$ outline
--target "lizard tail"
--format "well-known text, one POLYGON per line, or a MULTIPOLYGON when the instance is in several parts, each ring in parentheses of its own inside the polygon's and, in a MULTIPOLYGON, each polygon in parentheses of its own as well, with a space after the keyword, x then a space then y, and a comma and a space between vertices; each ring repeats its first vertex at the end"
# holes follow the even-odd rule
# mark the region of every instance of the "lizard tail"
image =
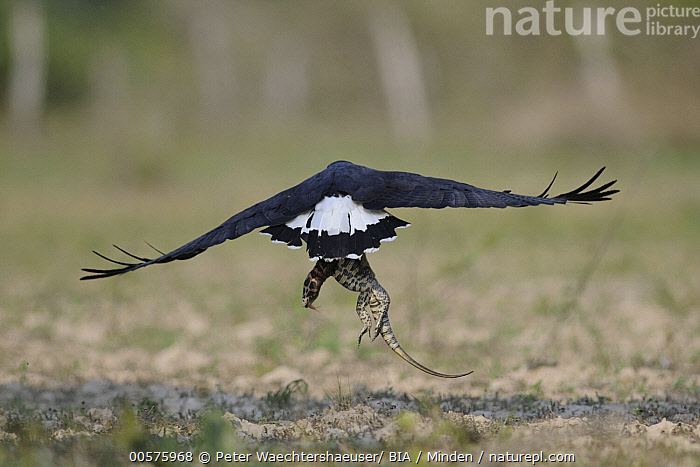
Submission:
POLYGON ((406 352, 402 348, 399 344, 391 328, 387 312, 382 316, 382 323, 380 332, 387 345, 398 355, 409 364, 424 372, 433 376, 445 378, 457 378, 469 375, 474 371, 460 374, 445 374, 429 369, 416 361, 406 352))

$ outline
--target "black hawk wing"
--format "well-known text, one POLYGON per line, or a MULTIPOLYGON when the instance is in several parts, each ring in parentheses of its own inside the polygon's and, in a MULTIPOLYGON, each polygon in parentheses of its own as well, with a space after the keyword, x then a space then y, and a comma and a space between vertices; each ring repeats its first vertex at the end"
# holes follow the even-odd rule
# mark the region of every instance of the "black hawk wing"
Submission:
POLYGON ((134 255, 114 245, 117 249, 138 262, 116 261, 96 252, 98 256, 121 267, 110 269, 83 269, 87 274, 81 280, 109 277, 138 269, 145 266, 192 258, 208 248, 239 237, 259 228, 268 227, 261 232, 272 236, 273 241, 283 242, 292 247, 300 247, 302 239, 306 243, 311 259, 357 258, 362 254, 376 250, 381 242, 395 238, 395 229, 409 224, 387 213, 384 209, 401 207, 440 208, 450 207, 487 208, 523 207, 543 204, 588 203, 607 200, 620 190, 610 189, 616 180, 586 191, 602 174, 604 167, 579 188, 553 197, 547 197, 554 180, 540 196, 519 195, 506 191, 494 191, 451 180, 423 176, 418 174, 392 171, 381 171, 343 161, 338 161, 304 181, 240 212, 212 230, 176 249, 152 259, 134 255))

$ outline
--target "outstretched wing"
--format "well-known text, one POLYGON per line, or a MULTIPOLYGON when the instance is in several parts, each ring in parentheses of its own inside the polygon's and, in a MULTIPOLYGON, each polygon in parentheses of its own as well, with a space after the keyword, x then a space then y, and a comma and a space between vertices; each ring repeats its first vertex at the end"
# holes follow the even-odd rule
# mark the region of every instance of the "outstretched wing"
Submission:
POLYGON ((343 179, 336 174, 336 184, 338 188, 351 194, 354 200, 361 202, 366 209, 379 209, 405 207, 436 208, 454 207, 477 208, 485 208, 494 207, 498 208, 561 204, 569 202, 580 203, 588 203, 607 200, 620 190, 609 189, 616 181, 607 182, 599 187, 584 191, 599 178, 606 167, 601 168, 591 179, 576 189, 550 198, 547 194, 553 183, 554 179, 543 193, 538 196, 529 196, 516 194, 509 191, 494 191, 451 180, 423 176, 418 174, 402 172, 384 172, 355 166, 343 168, 346 173, 343 179), (372 181, 354 190, 358 175, 372 181))
MULTIPOLYGON (((457 207, 478 208, 494 207, 498 208, 532 206, 542 204, 587 203, 606 200, 619 191, 609 189, 616 181, 606 183, 597 188, 584 191, 597 180, 605 168, 600 169, 590 180, 577 189, 549 198, 548 192, 554 181, 538 196, 524 196, 505 191, 488 190, 452 180, 428 177, 413 173, 380 171, 339 160, 331 164, 323 171, 296 185, 235 215, 216 228, 172 251, 161 255, 153 259, 136 256, 115 246, 119 250, 137 261, 133 263, 117 261, 95 252, 98 256, 119 266, 112 269, 83 269, 88 275, 81 280, 108 277, 135 270, 148 265, 192 258, 210 247, 241 236, 261 227, 278 226, 292 222, 300 215, 315 208, 326 197, 351 197, 356 204, 347 204, 353 209, 360 203, 364 209, 378 211, 386 208, 407 207, 434 208, 457 207)), ((330 217, 340 219, 351 214, 340 209, 332 212, 330 217)), ((381 237, 373 238, 373 244, 379 245, 381 237)), ((370 219, 376 212, 368 214, 370 219)))
POLYGON ((225 241, 237 238, 261 227, 288 222, 300 214, 311 209, 321 200, 331 184, 330 171, 326 169, 295 186, 279 193, 266 200, 256 204, 235 215, 217 227, 184 245, 172 251, 152 259, 133 255, 114 245, 118 250, 138 261, 134 263, 121 262, 111 259, 95 251, 96 255, 121 267, 110 269, 99 269, 85 268, 81 270, 90 274, 80 278, 86 280, 108 277, 129 272, 153 264, 167 263, 176 260, 184 260, 194 257, 209 248, 225 241))

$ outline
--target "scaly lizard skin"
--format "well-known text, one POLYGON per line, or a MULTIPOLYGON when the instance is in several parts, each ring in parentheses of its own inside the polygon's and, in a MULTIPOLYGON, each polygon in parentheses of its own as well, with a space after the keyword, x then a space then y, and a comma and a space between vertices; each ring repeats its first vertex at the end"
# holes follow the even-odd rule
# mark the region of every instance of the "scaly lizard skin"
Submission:
POLYGON ((390 348, 411 365, 431 375, 446 378, 455 378, 467 375, 471 373, 459 374, 443 374, 430 369, 417 362, 401 348, 391 328, 388 315, 388 310, 390 303, 390 297, 384 288, 380 285, 364 254, 359 260, 346 258, 330 261, 319 260, 304 282, 302 301, 304 307, 316 309, 313 304, 320 292, 321 287, 327 278, 334 277, 336 281, 349 290, 359 293, 356 310, 358 315, 363 323, 363 327, 358 337, 358 347, 364 334, 369 333, 372 341, 380 334, 390 348), (371 311, 372 317, 367 313, 367 307, 371 311), (373 329, 372 325, 372 318, 375 325, 373 329))

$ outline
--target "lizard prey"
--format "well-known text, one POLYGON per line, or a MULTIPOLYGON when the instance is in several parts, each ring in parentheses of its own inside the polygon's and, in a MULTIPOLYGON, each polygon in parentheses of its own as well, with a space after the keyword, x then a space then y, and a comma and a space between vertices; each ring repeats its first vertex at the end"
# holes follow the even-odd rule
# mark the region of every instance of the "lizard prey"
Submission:
POLYGON ((400 347, 390 327, 388 315, 390 300, 386 290, 378 283, 365 255, 378 250, 382 243, 395 240, 398 228, 409 227, 409 223, 390 214, 386 209, 410 207, 425 208, 498 208, 575 203, 584 204, 607 200, 619 190, 609 189, 616 181, 607 182, 596 188, 589 188, 602 174, 604 167, 577 189, 550 198, 548 192, 554 181, 538 196, 519 195, 508 190, 498 191, 485 189, 457 181, 398 171, 382 171, 344 161, 330 163, 327 168, 296 185, 253 205, 234 215, 220 225, 178 248, 166 253, 156 250, 160 256, 149 258, 137 256, 115 246, 118 250, 136 261, 119 261, 95 252, 99 257, 119 266, 109 269, 84 268, 83 280, 111 277, 151 265, 189 259, 214 246, 262 228, 260 233, 270 235, 272 241, 296 249, 305 245, 310 261, 318 261, 307 278, 304 286, 303 305, 312 309, 324 280, 332 276, 344 287, 359 293, 357 313, 364 324, 357 343, 368 333, 373 341, 380 333, 392 350, 413 366, 434 376, 452 378, 470 374, 444 374, 433 371, 417 363, 400 347))
POLYGON ((316 310, 313 304, 320 292, 321 287, 327 278, 334 277, 336 281, 349 290, 359 293, 356 309, 358 316, 363 323, 363 327, 358 336, 358 347, 363 336, 368 333, 373 342, 380 333, 389 347, 408 363, 430 375, 446 378, 456 378, 468 375, 472 371, 461 374, 446 374, 434 371, 417 362, 407 353, 400 346, 391 328, 388 313, 390 302, 389 294, 379 283, 367 260, 365 254, 359 259, 342 258, 331 261, 319 260, 304 281, 302 300, 302 306, 316 310), (372 317, 367 313, 367 307, 371 311, 372 317), (376 324, 372 327, 372 318, 376 324))

